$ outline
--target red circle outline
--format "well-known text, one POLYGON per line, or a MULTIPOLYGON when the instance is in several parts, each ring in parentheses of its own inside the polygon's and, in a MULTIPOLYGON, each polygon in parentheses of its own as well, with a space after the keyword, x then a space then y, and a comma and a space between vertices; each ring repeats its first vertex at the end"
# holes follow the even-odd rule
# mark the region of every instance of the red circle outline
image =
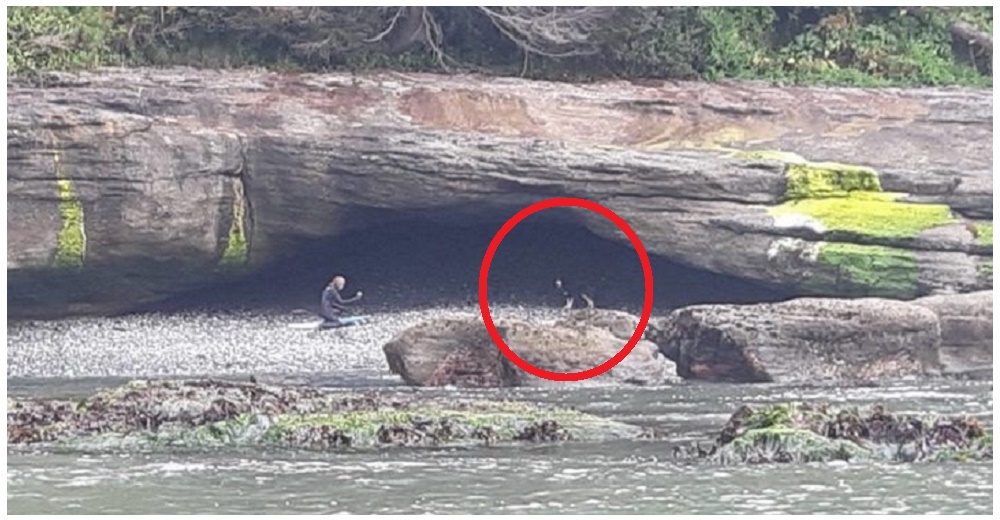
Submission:
POLYGON ((581 381, 603 374, 621 362, 634 348, 640 340, 651 315, 653 300, 653 277, 650 263, 646 252, 638 236, 624 220, 611 210, 595 202, 579 198, 552 198, 535 203, 521 210, 507 221, 496 234, 488 247, 481 266, 479 282, 479 303, 484 322, 491 338, 504 355, 521 369, 538 377, 554 381, 581 381), (614 223, 625 233, 636 250, 642 266, 644 278, 644 294, 643 309, 637 328, 622 350, 609 360, 598 366, 583 371, 567 373, 549 371, 533 366, 513 352, 500 335, 490 315, 488 303, 488 278, 490 266, 499 245, 508 233, 519 223, 529 216, 544 209, 567 206, 584 208, 600 214, 614 223))

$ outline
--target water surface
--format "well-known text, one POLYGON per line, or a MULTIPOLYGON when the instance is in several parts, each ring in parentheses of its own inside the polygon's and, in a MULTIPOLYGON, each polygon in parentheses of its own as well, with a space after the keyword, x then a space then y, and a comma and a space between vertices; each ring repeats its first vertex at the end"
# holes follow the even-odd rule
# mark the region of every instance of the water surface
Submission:
MULTIPOLYGON (((868 463, 732 466, 677 460, 670 455, 674 444, 708 440, 738 404, 790 400, 825 400, 840 404, 886 403, 891 411, 973 414, 992 424, 992 385, 988 382, 938 381, 888 384, 880 388, 799 388, 775 386, 688 385, 666 388, 598 388, 545 390, 461 391, 462 395, 501 396, 556 403, 627 421, 655 425, 670 433, 669 440, 437 450, 388 449, 380 451, 332 453, 235 450, 228 451, 115 454, 8 450, 7 487, 9 513, 615 513, 992 513, 992 463, 894 464, 868 463)), ((121 380, 7 380, 11 395, 81 395, 121 380)), ((319 374, 295 377, 295 382, 346 387, 383 386, 384 375, 371 373, 350 376, 319 374)))

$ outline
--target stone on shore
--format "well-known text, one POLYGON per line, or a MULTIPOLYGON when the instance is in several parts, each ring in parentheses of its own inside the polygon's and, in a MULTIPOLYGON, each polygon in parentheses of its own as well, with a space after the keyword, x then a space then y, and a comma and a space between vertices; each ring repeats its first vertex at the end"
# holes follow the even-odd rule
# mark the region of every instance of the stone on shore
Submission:
POLYGON ((899 301, 870 298, 850 300, 842 299, 802 298, 779 303, 746 305, 696 305, 675 310, 664 318, 652 320, 646 336, 657 344, 664 354, 677 363, 678 374, 686 379, 743 382, 783 382, 854 381, 920 375, 938 372, 941 334, 937 316, 929 309, 899 301))
POLYGON ((938 316, 941 330, 941 359, 945 373, 961 373, 965 374, 980 373, 992 378, 993 324, 993 312, 992 291, 980 291, 975 293, 938 295, 916 299, 911 303, 930 309, 938 316))
MULTIPOLYGON (((523 371, 503 354, 490 338, 481 317, 427 321, 403 331, 385 345, 384 349, 391 371, 400 375, 407 384, 415 386, 514 387, 521 386, 546 386, 552 382, 523 371)), ((584 371, 597 366, 612 358, 622 349, 638 324, 638 317, 619 312, 591 310, 571 313, 568 317, 551 324, 532 324, 512 319, 495 320, 498 331, 512 351, 525 361, 544 370, 567 373, 584 371)), ((590 381, 653 385, 677 380, 674 364, 659 355, 655 344, 642 339, 620 364, 590 381)))

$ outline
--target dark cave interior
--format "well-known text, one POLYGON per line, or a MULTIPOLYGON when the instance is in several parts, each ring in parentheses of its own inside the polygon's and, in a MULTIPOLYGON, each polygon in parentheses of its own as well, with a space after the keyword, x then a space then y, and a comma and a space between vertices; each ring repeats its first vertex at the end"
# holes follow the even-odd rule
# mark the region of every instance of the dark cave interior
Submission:
MULTIPOLYGON (((375 223, 328 241, 301 241, 289 258, 263 267, 254 274, 233 283, 177 297, 150 310, 270 308, 275 310, 318 309, 320 291, 335 274, 344 274, 348 280, 345 297, 363 290, 364 298, 355 305, 360 313, 443 305, 476 305, 479 270, 485 253, 495 234, 513 213, 488 217, 463 213, 409 214, 372 210, 368 215, 355 215, 354 220, 375 223)), ((584 291, 594 299, 597 307, 640 312, 643 296, 643 276, 639 258, 629 243, 603 239, 575 222, 571 214, 576 208, 553 208, 530 216, 510 231, 498 248, 489 272, 490 305, 515 304, 561 307, 565 299, 553 283, 559 277, 573 293, 584 291)), ((788 296, 778 291, 742 280, 684 266, 650 254, 654 283, 654 310, 661 312, 682 306, 703 303, 745 303, 782 300, 788 296)))

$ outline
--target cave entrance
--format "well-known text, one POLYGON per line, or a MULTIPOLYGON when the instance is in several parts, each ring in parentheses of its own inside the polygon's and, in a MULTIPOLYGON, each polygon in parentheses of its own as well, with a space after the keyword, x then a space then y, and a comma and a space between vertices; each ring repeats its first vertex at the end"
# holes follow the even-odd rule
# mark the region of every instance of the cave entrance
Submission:
MULTIPOLYGON (((364 313, 434 306, 478 306, 478 277, 482 259, 493 236, 518 208, 507 214, 486 215, 469 213, 427 212, 407 214, 372 209, 351 217, 351 221, 367 223, 364 227, 329 240, 301 240, 288 258, 264 267, 255 274, 230 285, 181 297, 165 305, 183 307, 317 309, 320 291, 335 273, 348 276, 347 295, 364 290, 364 313)), ((554 208, 531 215, 512 230, 499 247, 490 268, 490 305, 516 304, 561 307, 565 300, 553 283, 558 277, 573 294, 584 292, 593 298, 597 307, 640 313, 643 295, 643 275, 638 257, 631 245, 602 238, 585 228, 573 214, 578 208, 554 208)), ((655 281, 654 312, 659 313, 682 306, 703 303, 746 303, 781 300, 788 296, 750 282, 684 266, 661 257, 649 255, 655 281)))

